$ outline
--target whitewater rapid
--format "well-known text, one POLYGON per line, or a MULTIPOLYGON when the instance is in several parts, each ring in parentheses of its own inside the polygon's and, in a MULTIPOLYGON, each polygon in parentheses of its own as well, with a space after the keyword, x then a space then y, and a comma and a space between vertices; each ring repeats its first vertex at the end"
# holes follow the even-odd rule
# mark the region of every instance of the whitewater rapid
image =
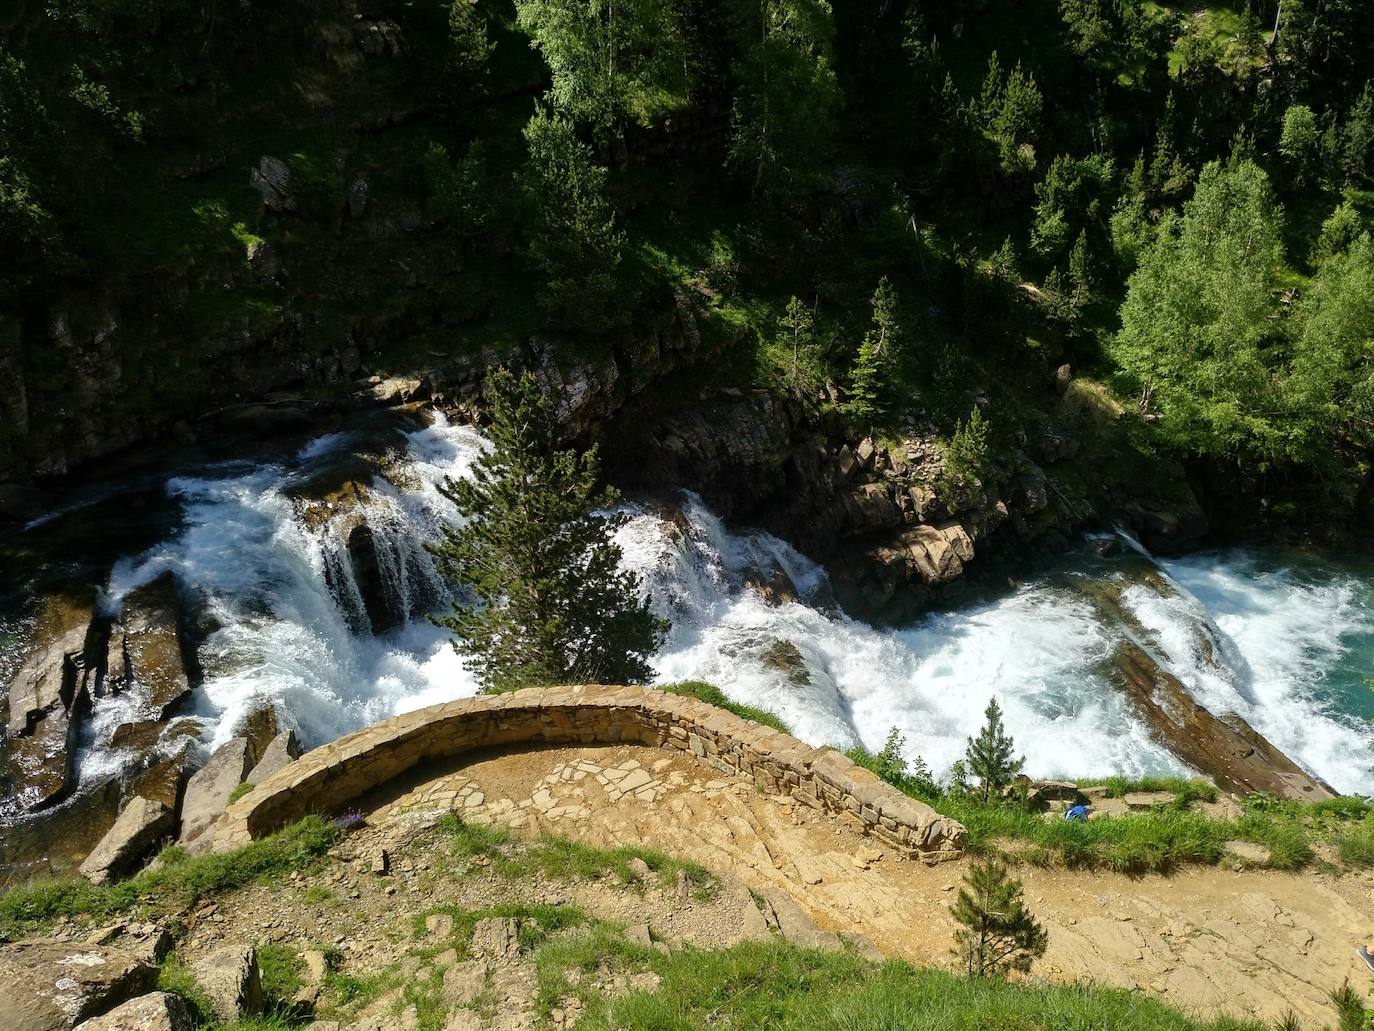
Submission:
MULTIPOLYGON (((981 723, 988 698, 997 696, 1030 773, 1041 776, 1185 772, 1178 760, 1150 739, 1110 679, 1106 668, 1122 632, 1073 587, 1074 576, 1117 581, 1123 603, 1171 670, 1213 711, 1237 711, 1293 757, 1344 791, 1374 792, 1358 704, 1350 702, 1357 650, 1374 639, 1370 580, 1333 568, 1274 568, 1255 552, 1217 553, 1158 563, 1171 591, 1132 581, 1108 559, 1091 558, 999 597, 893 629, 876 629, 834 609, 823 569, 780 540, 764 533, 727 529, 700 500, 688 494, 674 511, 635 506, 617 539, 672 631, 653 664, 660 680, 709 679, 735 700, 775 710, 810 743, 879 748, 893 726, 905 736, 907 753, 945 774, 981 723), (749 580, 792 584, 790 600, 771 605, 749 580)), ((112 602, 169 568, 200 595, 210 627, 201 651, 206 680, 197 700, 207 748, 225 739, 254 707, 271 703, 309 748, 389 715, 476 692, 476 680, 426 615, 453 601, 424 548, 456 514, 438 489, 446 476, 466 476, 486 445, 477 431, 441 420, 406 434, 364 506, 384 577, 408 617, 399 628, 376 636, 367 628, 347 551, 329 525, 311 528, 302 518, 292 488, 361 442, 347 433, 328 435, 274 465, 223 465, 167 482, 182 508, 180 528, 159 545, 116 564, 107 591, 112 602)))

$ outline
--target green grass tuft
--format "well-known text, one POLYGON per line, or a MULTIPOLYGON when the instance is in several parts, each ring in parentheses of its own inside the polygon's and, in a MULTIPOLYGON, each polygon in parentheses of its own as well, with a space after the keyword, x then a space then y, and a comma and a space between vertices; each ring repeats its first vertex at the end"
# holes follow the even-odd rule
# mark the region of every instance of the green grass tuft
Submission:
POLYGON ((766 710, 733 702, 717 686, 701 681, 686 681, 661 685, 653 685, 656 689, 671 693, 689 696, 711 705, 724 709, 740 717, 763 725, 783 733, 791 734, 791 728, 776 714, 766 710))
POLYGON ((97 919, 139 907, 189 905, 204 897, 238 888, 253 882, 278 877, 314 864, 344 832, 315 815, 269 836, 227 853, 188 857, 182 849, 167 849, 161 869, 147 870, 127 880, 99 886, 77 879, 43 880, 20 886, 0 894, 0 940, 10 940, 62 916, 88 915, 97 919))

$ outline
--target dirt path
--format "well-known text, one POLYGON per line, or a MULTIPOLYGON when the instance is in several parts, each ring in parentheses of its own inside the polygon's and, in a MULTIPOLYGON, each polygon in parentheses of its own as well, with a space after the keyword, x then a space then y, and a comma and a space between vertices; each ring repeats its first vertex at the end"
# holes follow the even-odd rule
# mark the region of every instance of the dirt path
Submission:
MULTIPOLYGON (((404 811, 458 809, 470 818, 507 824, 522 832, 558 834, 597 845, 640 844, 689 858, 717 871, 732 873, 754 888, 780 888, 792 894, 822 928, 863 933, 885 952, 925 965, 948 965, 953 923, 946 910, 963 872, 963 862, 931 868, 887 854, 838 819, 757 791, 751 783, 723 776, 689 757, 640 746, 599 746, 471 756, 449 768, 432 768, 366 801, 371 822, 382 823, 404 811)), ((1168 877, 1021 869, 1027 900, 1050 932, 1050 950, 1037 969, 1041 974, 1145 989, 1184 1009, 1276 1018, 1291 1009, 1308 1022, 1328 1023, 1332 1016, 1326 993, 1348 977, 1359 986, 1367 978, 1352 949, 1366 937, 1374 938, 1374 893, 1367 878, 1196 867, 1168 877)))

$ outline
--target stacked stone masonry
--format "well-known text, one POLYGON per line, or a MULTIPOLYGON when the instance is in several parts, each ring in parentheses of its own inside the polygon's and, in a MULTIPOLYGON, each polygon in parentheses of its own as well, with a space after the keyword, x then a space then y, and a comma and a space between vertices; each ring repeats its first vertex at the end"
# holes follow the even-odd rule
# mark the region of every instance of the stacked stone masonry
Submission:
POLYGON ((687 752, 726 774, 748 777, 760 789, 839 816, 891 846, 931 863, 959 856, 966 829, 894 788, 835 750, 813 748, 791 737, 689 697, 636 687, 572 686, 476 697, 428 707, 375 724, 309 752, 271 776, 228 809, 226 822, 214 846, 223 850, 259 838, 309 813, 336 814, 367 792, 420 765, 478 750, 528 744, 562 745, 633 743, 687 752))

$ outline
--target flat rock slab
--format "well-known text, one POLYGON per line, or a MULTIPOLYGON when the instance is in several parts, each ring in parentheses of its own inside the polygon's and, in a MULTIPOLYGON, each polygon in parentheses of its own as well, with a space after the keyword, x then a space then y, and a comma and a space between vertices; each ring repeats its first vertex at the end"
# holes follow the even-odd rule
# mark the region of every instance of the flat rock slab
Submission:
POLYGON ((165 992, 156 992, 127 1001, 105 1014, 86 1021, 79 1025, 75 1031, 193 1031, 193 1023, 185 1003, 179 996, 165 992))
POLYGON ((202 851, 209 845, 209 833, 222 816, 234 789, 244 780, 250 769, 250 746, 247 738, 239 737, 230 740, 218 749, 204 767, 193 774, 187 784, 183 801, 179 841, 193 851, 202 851))
POLYGON ((80 866, 79 873, 96 884, 104 884, 130 869, 146 856, 155 844, 173 829, 173 815, 171 810, 160 802, 136 796, 124 809, 114 824, 80 866))
POLYGON ((297 759, 302 752, 294 730, 287 730, 276 735, 264 749, 261 757, 246 778, 248 783, 256 785, 297 759))
POLYGON ((232 1023, 241 1017, 256 1015, 263 1009, 263 995, 255 948, 232 946, 212 953, 197 961, 191 968, 192 976, 205 994, 216 1015, 226 1023, 232 1023))
POLYGON ((157 968, 128 953, 114 948, 40 940, 20 942, 0 947, 0 1027, 7 1031, 65 1031, 135 996, 151 991, 157 979, 157 968))

